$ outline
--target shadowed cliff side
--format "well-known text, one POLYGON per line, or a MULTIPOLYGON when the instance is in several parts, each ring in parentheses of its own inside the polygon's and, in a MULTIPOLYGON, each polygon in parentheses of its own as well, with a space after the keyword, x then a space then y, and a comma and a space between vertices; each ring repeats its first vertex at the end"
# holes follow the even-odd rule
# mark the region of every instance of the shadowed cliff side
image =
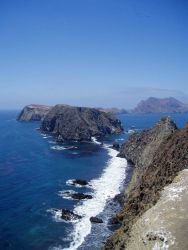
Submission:
POLYGON ((41 129, 42 131, 51 133, 57 138, 59 142, 68 141, 90 141, 92 137, 101 137, 112 134, 121 133, 123 129, 121 122, 112 115, 98 110, 93 108, 79 107, 75 107, 67 105, 57 105, 51 109, 45 117, 41 125, 41 129))
POLYGON ((130 239, 132 227, 144 212, 153 206, 157 202, 160 197, 160 192, 166 185, 171 183, 180 170, 188 167, 188 126, 182 129, 177 129, 175 123, 168 118, 164 118, 159 121, 154 128, 144 131, 141 133, 132 135, 126 143, 122 145, 119 156, 121 157, 125 157, 135 164, 135 170, 128 192, 125 192, 124 202, 124 206, 121 212, 115 217, 121 224, 120 228, 108 239, 103 249, 126 249, 127 243, 130 239))

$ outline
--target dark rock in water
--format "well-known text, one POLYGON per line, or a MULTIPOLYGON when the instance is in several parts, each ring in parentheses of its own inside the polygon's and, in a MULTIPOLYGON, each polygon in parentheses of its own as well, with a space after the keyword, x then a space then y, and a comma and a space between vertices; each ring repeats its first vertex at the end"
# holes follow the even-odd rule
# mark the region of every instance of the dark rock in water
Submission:
POLYGON ((17 119, 19 121, 41 121, 49 111, 52 107, 43 105, 38 105, 32 104, 34 105, 29 105, 23 108, 23 109, 19 115, 17 119))
POLYGON ((90 195, 81 193, 74 193, 70 195, 73 199, 81 200, 86 199, 90 199, 94 198, 90 195))
POLYGON ((41 125, 41 130, 44 132, 50 132, 56 137, 59 142, 68 141, 91 141, 92 136, 97 138, 112 134, 121 133, 123 130, 121 122, 112 115, 98 110, 93 108, 79 107, 74 107, 66 105, 57 105, 51 109, 45 117, 41 125))
POLYGON ((88 182, 86 180, 76 179, 72 181, 72 185, 79 185, 84 186, 88 185, 88 182))
POLYGON ((70 190, 62 192, 64 198, 71 197, 72 199, 81 200, 87 199, 91 199, 93 198, 92 195, 82 193, 78 193, 73 191, 68 191, 70 190))
POLYGON ((120 144, 116 142, 114 142, 112 147, 117 150, 121 149, 120 148, 120 144))
POLYGON ((67 209, 62 209, 62 213, 61 218, 66 221, 69 221, 77 219, 81 219, 82 217, 67 209))
POLYGON ((90 220, 92 223, 103 223, 103 220, 97 217, 91 217, 90 220))

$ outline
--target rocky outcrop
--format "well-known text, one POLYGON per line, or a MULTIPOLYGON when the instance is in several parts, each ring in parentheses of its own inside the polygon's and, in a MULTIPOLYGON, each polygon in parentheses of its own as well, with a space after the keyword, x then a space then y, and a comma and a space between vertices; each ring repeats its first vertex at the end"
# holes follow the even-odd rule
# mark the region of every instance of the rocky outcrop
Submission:
POLYGON ((120 121, 111 115, 93 108, 78 107, 74 107, 66 105, 57 105, 51 109, 45 117, 41 125, 41 130, 45 132, 52 133, 56 137, 59 142, 70 141, 91 141, 92 136, 97 138, 116 133, 119 133, 123 131, 120 121))
POLYGON ((79 179, 72 179, 74 180, 69 180, 68 183, 69 185, 78 186, 84 186, 88 185, 88 181, 79 179))
POLYGON ((172 97, 166 98, 159 98, 151 97, 146 100, 142 100, 136 107, 133 111, 133 112, 140 113, 173 113, 180 112, 180 113, 184 112, 188 112, 188 105, 185 104, 172 97))
POLYGON ((164 141, 177 130, 177 126, 176 125, 170 118, 171 117, 165 117, 160 120, 153 128, 140 132, 132 134, 127 142, 123 144, 118 155, 118 156, 126 158, 129 161, 133 162, 137 167, 137 168, 142 170, 147 167, 152 162, 155 155, 158 151, 162 142, 164 141))
POLYGON ((122 211, 116 216, 116 220, 121 223, 121 227, 108 239, 103 249, 112 249, 116 250, 123 249, 127 249, 128 244, 133 227, 139 218, 159 200, 161 190, 173 181, 178 172, 188 167, 188 125, 182 129, 177 129, 175 123, 168 118, 164 118, 159 122, 158 122, 154 128, 144 131, 141 133, 133 134, 127 142, 123 144, 120 150, 119 156, 125 157, 135 165, 135 169, 128 191, 125 192, 124 197, 124 203, 122 211))
POLYGON ((93 198, 92 195, 88 194, 81 193, 72 191, 72 190, 70 191, 69 190, 61 192, 63 197, 66 198, 70 198, 76 200, 82 200, 91 199, 93 198))
POLYGON ((62 219, 66 221, 70 221, 75 220, 83 218, 82 217, 76 214, 70 210, 66 209, 62 209, 61 214, 62 212, 61 216, 61 220, 62 219))
POLYGON ((97 217, 91 217, 90 220, 92 223, 103 223, 103 220, 97 217))
POLYGON ((49 111, 52 108, 49 106, 41 105, 37 105, 33 104, 31 105, 25 106, 19 115, 17 119, 19 121, 41 121, 49 111))

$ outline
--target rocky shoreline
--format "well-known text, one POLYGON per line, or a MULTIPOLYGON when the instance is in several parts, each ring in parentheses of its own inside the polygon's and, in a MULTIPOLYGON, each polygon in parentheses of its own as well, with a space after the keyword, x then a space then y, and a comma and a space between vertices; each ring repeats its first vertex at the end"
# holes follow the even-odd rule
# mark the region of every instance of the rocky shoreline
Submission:
MULTIPOLYGON (((129 185, 128 189, 125 190, 123 198, 123 208, 114 218, 115 222, 121 225, 118 230, 115 231, 112 236, 108 238, 103 248, 105 250, 113 249, 117 250, 124 249, 139 249, 139 243, 137 244, 137 248, 131 247, 135 244, 130 243, 133 238, 133 233, 134 227, 141 216, 145 214, 150 209, 157 204, 161 196, 161 192, 165 186, 171 184, 179 172, 188 167, 188 158, 187 154, 188 150, 188 125, 182 129, 178 129, 175 123, 168 117, 160 120, 152 129, 146 130, 140 133, 133 134, 128 141, 123 144, 120 149, 119 157, 124 157, 134 164, 134 172, 129 185)), ((152 243, 160 242, 159 235, 157 236, 148 235, 149 239, 154 239, 152 243)), ((145 249, 153 249, 151 248, 142 248, 145 249)))
MULTIPOLYGON (((188 244, 185 238, 183 246, 180 242, 183 238, 181 230, 176 234, 173 226, 169 226, 166 231, 161 229, 158 216, 163 216, 164 224, 168 226, 170 218, 165 213, 161 214, 160 210, 165 210, 165 199, 163 189, 167 189, 169 185, 172 185, 171 190, 175 179, 187 180, 187 173, 184 169, 188 168, 188 124, 182 129, 178 129, 175 123, 168 117, 161 119, 153 128, 145 130, 141 132, 132 134, 127 141, 120 146, 118 143, 113 143, 112 148, 119 151, 117 156, 126 159, 132 167, 131 173, 129 177, 122 193, 115 198, 116 202, 120 202, 122 207, 121 211, 113 217, 110 223, 119 228, 106 240, 102 250, 108 250, 112 249, 117 250, 153 249, 156 245, 163 248, 156 249, 178 249, 172 247, 176 246, 187 247, 182 249, 188 249, 188 244), (155 220, 151 217, 155 213, 155 220)), ((24 108, 18 118, 19 121, 41 120, 41 124, 40 131, 53 135, 59 143, 75 141, 79 142, 90 141, 94 138, 102 138, 107 135, 122 133, 123 130, 121 122, 110 114, 92 108, 74 107, 66 105, 57 105, 53 107, 40 107, 35 106, 24 108)), ((62 194, 65 198, 69 198, 77 200, 92 199, 92 195, 76 192, 69 192, 67 191, 62 194)), ((62 213, 61 218, 65 220, 71 220, 80 219, 79 215, 75 214, 71 211, 62 208, 62 213)), ((87 181, 77 179, 67 184, 77 186, 88 186, 87 181)), ((173 213, 173 221, 178 225, 183 227, 181 210, 178 217, 173 213)), ((91 223, 103 223, 102 219, 97 217, 90 217, 91 223)), ((187 190, 186 181, 180 182, 180 190, 187 190)), ((186 197, 182 195, 182 203, 188 204, 186 197)), ((180 204, 185 211, 188 212, 184 205, 180 204)), ((175 202, 180 203, 179 198, 175 202)))

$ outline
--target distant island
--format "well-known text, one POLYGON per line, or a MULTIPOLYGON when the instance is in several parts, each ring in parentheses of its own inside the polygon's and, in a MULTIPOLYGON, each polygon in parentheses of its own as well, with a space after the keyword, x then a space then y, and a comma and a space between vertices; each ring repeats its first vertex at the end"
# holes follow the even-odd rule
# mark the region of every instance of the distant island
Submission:
MULTIPOLYGON (((94 109, 97 110, 103 113, 115 115, 125 114, 132 113, 184 113, 188 112, 188 105, 179 101, 176 98, 172 97, 163 98, 149 97, 148 99, 140 101, 134 109, 130 110, 122 108, 115 108, 117 107, 109 108, 99 107, 94 109)), ((24 107, 18 117, 17 120, 22 121, 42 121, 44 118, 53 107, 52 106, 44 105, 32 104, 24 107)), ((63 106, 70 107, 69 105, 65 105, 63 106)))
POLYGON ((137 113, 179 113, 177 112, 181 113, 188 112, 188 105, 185 104, 181 102, 173 97, 163 98, 149 97, 148 99, 140 101, 136 107, 132 110, 132 112, 137 113))

